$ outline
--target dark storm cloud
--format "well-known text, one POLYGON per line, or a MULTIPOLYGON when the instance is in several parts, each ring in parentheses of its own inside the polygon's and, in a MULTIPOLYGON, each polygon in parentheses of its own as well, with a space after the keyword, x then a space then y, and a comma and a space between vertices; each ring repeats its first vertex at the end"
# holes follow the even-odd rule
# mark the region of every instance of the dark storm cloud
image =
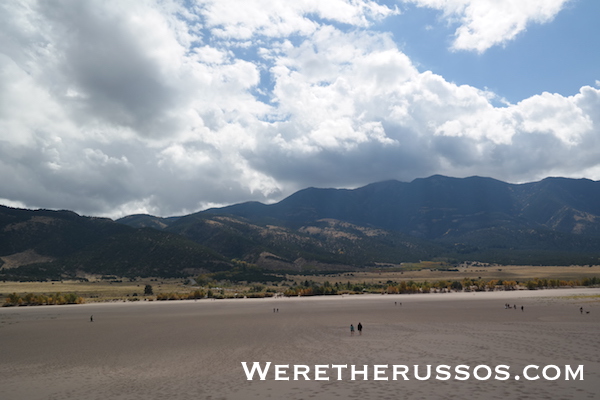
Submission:
POLYGON ((169 112, 176 103, 177 93, 175 88, 169 87, 162 60, 152 56, 148 49, 140 46, 140 38, 148 34, 153 26, 137 26, 132 21, 136 15, 124 15, 121 9, 98 6, 95 2, 52 1, 39 3, 41 12, 53 37, 61 39, 53 41, 53 50, 60 56, 55 59, 58 76, 63 87, 56 88, 68 96, 70 90, 74 95, 72 101, 73 113, 84 112, 94 118, 102 118, 106 123, 131 127, 142 135, 168 135, 172 129, 169 112))

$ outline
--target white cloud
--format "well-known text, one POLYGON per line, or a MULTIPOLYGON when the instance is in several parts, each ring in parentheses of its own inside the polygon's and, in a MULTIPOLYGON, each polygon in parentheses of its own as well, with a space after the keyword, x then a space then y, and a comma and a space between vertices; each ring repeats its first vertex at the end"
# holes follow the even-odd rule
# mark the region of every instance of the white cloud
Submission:
POLYGON ((483 52, 493 46, 505 43, 512 40, 520 33, 526 30, 527 26, 533 23, 543 24, 552 20, 570 0, 402 0, 407 3, 414 3, 419 6, 436 9, 443 12, 443 17, 452 25, 456 24, 460 25, 455 32, 455 39, 451 47, 455 50, 465 50, 483 52))
MULTIPOLYGON (((419 71, 389 35, 365 28, 396 11, 369 1, 341 1, 259 2, 200 1, 190 10, 173 1, 120 2, 116 1, 42 2, 30 1, 0 4, 0 142, 0 203, 34 207, 69 208, 86 214, 121 216, 134 211, 173 216, 205 207, 249 200, 272 201, 306 186, 354 186, 391 178, 407 180, 436 173, 459 176, 479 174, 516 182, 545 176, 549 172, 570 176, 597 172, 600 117, 600 89, 586 86, 574 96, 544 93, 504 107, 494 107, 495 94, 466 85, 457 85, 429 71, 419 71)), ((447 15, 462 16, 471 3, 465 3, 447 15)))
POLYGON ((330 0, 326 1, 316 0, 299 0, 291 2, 284 0, 247 0, 242 2, 235 0, 196 0, 199 12, 205 17, 206 25, 210 30, 212 34, 218 37, 238 39, 250 39, 258 35, 263 35, 269 37, 286 37, 294 34, 309 35, 318 29, 319 25, 310 15, 315 15, 321 18, 328 20, 360 27, 368 27, 373 20, 380 20, 399 11, 396 8, 392 9, 369 0, 330 0))
POLYGON ((558 169, 568 171, 573 160, 567 161, 558 156, 562 151, 588 151, 580 145, 594 133, 593 106, 599 92, 592 88, 582 88, 582 93, 572 97, 544 93, 517 104, 499 108, 491 104, 496 95, 467 85, 458 86, 431 72, 418 72, 407 58, 385 37, 354 33, 349 35, 333 29, 317 32, 304 42, 280 51, 273 72, 276 82, 274 93, 278 101, 278 110, 288 117, 286 121, 276 123, 273 139, 264 141, 267 148, 255 161, 259 166, 263 158, 273 161, 274 169, 267 164, 259 167, 282 180, 291 175, 308 186, 317 178, 322 185, 350 184, 358 179, 369 182, 389 177, 411 179, 413 168, 405 177, 403 169, 410 165, 421 171, 421 176, 434 172, 461 175, 486 174, 507 180, 542 176, 551 164, 562 164, 558 169), (360 127, 367 121, 381 127, 378 135, 367 135, 360 127))
POLYGON ((571 97, 566 97, 556 94, 545 93, 534 96, 519 103, 519 115, 522 121, 521 126, 524 131, 533 133, 538 132, 551 133, 566 144, 573 145, 580 143, 583 135, 592 131, 593 125, 591 118, 576 103, 575 98, 571 97))

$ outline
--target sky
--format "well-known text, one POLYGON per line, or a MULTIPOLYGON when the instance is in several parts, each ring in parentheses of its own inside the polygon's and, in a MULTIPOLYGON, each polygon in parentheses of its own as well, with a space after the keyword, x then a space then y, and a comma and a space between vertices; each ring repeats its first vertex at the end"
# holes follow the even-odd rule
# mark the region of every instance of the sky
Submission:
POLYGON ((85 215, 115 218, 140 213, 169 217, 246 201, 275 202, 305 187, 353 188, 388 179, 407 181, 436 174, 456 177, 485 176, 513 183, 531 182, 554 176, 600 180, 600 2, 594 0, 141 0, 10 0, 0 2, 0 204, 14 207, 68 209, 85 215))

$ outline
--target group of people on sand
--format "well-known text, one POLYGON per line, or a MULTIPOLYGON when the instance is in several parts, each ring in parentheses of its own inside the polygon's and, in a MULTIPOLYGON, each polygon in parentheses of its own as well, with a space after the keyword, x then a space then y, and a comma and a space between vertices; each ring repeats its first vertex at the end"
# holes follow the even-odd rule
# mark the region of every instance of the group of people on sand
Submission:
MULTIPOLYGON (((506 303, 505 305, 505 309, 510 309, 514 308, 516 311, 517 307, 516 305, 511 306, 510 304, 506 303)), ((521 306, 521 311, 524 311, 524 306, 521 306)))
MULTIPOLYGON (((363 327, 361 323, 359 322, 357 326, 357 329, 359 333, 359 335, 362 335, 362 329, 363 327)), ((353 336, 355 331, 354 325, 352 323, 350 326, 350 330, 351 336, 353 336)))

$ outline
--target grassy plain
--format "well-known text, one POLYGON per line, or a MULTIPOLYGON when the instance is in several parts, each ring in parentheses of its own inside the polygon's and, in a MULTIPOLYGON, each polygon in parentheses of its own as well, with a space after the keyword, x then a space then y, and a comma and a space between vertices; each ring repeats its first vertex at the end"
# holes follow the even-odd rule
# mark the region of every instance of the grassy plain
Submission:
POLYGON ((148 278, 131 281, 125 278, 119 279, 111 280, 91 280, 87 282, 64 280, 66 281, 42 282, 11 282, 13 281, 0 282, 0 300, 3 301, 6 296, 11 293, 15 293, 22 295, 29 293, 37 294, 68 293, 74 293, 84 298, 86 302, 130 299, 137 298, 144 300, 144 289, 147 284, 151 285, 155 294, 163 292, 170 293, 188 293, 190 290, 189 286, 184 286, 184 280, 180 279, 160 279, 148 278))
POLYGON ((480 264, 476 265, 461 266, 457 268, 449 267, 434 263, 427 262, 416 264, 410 264, 397 268, 389 268, 385 267, 358 272, 342 273, 327 275, 288 275, 288 279, 297 281, 310 280, 319 283, 327 281, 331 283, 337 282, 366 283, 370 284, 385 283, 389 281, 399 282, 404 281, 432 282, 442 280, 452 281, 466 278, 488 280, 495 279, 522 282, 535 278, 546 279, 577 280, 585 278, 600 277, 600 265, 588 266, 504 266, 494 265, 484 266, 480 264))
MULTIPOLYGON (((466 278, 488 280, 495 279, 522 282, 535 278, 548 279, 577 280, 585 278, 600 277, 600 266, 500 266, 464 265, 457 268, 449 268, 441 264, 426 262, 417 264, 406 264, 402 266, 374 268, 368 270, 324 275, 286 275, 289 285, 298 284, 307 280, 321 284, 326 281, 331 282, 350 283, 384 284, 389 281, 398 282, 404 281, 431 282, 442 280, 452 281, 466 278)), ((89 282, 73 281, 33 282, 0 282, 0 302, 3 303, 5 298, 12 292, 22 296, 28 293, 38 294, 73 293, 84 298, 86 302, 121 300, 154 300, 155 296, 144 296, 145 285, 151 285, 154 295, 161 293, 175 293, 182 294, 189 293, 197 288, 184 279, 141 278, 133 280, 124 278, 104 279, 97 277, 88 277, 89 282)), ((223 288, 212 288, 215 292, 223 290, 227 297, 239 296, 251 289, 250 285, 236 285, 223 288)), ((284 292, 287 286, 280 285, 270 288, 277 292, 284 292)))

